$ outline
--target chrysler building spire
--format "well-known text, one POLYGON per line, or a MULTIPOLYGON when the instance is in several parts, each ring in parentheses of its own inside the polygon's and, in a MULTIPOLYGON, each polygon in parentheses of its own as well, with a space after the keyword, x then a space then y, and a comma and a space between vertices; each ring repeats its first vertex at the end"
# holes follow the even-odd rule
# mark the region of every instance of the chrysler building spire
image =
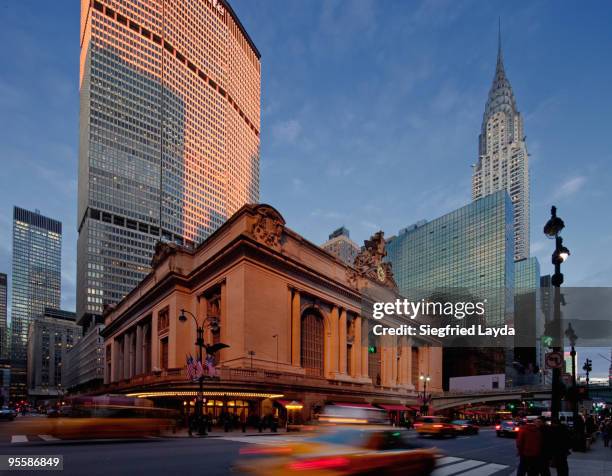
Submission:
POLYGON ((498 22, 498 50, 497 63, 499 66, 501 62, 503 68, 502 44, 501 33, 501 17, 499 17, 498 22))
POLYGON ((505 72, 503 58, 500 21, 498 33, 498 47, 496 68, 485 106, 479 139, 478 160, 473 170, 472 185, 472 198, 475 200, 500 190, 506 189, 514 205, 514 231, 515 261, 529 257, 529 182, 528 155, 524 138, 522 116, 518 110, 513 90, 505 72))

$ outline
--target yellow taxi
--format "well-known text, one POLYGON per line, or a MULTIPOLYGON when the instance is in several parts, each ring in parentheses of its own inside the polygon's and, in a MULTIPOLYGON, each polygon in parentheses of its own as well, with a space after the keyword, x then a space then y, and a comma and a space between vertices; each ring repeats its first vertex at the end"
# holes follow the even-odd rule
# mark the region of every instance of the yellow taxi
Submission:
POLYGON ((455 437, 457 433, 456 427, 446 418, 439 416, 423 416, 414 423, 414 427, 419 436, 455 437))
POLYGON ((333 426, 323 427, 316 433, 294 443, 280 446, 255 445, 242 448, 240 461, 231 469, 237 473, 272 476, 296 473, 307 475, 349 475, 364 474, 407 475, 427 476, 433 471, 437 450, 423 447, 416 441, 407 437, 408 431, 385 426, 351 425, 353 426, 333 426))

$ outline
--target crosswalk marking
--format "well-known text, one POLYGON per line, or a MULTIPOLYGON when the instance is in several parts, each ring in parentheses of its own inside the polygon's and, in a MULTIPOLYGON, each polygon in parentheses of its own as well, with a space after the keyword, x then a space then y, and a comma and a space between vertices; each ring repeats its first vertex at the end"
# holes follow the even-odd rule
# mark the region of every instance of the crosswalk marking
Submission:
POLYGON ((476 468, 466 473, 462 473, 462 475, 471 476, 489 476, 494 474, 504 469, 508 466, 492 463, 476 468))
POLYGON ((11 443, 17 443, 28 442, 28 439, 26 435, 12 435, 11 438, 11 443))
POLYGON ((470 460, 466 460, 461 462, 444 466, 435 470, 431 474, 431 476, 450 476, 458 473, 475 467, 485 463, 482 461, 470 460))
POLYGON ((49 435, 38 435, 38 437, 45 441, 58 441, 59 439, 53 436, 49 435))
POLYGON ((437 466, 440 466, 460 461, 463 459, 461 458, 449 456, 444 456, 446 457, 441 457, 437 459, 437 466))

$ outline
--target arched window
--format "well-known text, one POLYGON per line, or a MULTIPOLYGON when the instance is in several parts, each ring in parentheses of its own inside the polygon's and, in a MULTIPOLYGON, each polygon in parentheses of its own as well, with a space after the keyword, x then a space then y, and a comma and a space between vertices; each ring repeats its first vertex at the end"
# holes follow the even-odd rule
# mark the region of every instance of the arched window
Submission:
POLYGON ((306 375, 317 376, 323 376, 324 366, 324 326, 323 319, 319 313, 314 310, 310 309, 303 314, 301 321, 301 365, 306 371, 306 375))

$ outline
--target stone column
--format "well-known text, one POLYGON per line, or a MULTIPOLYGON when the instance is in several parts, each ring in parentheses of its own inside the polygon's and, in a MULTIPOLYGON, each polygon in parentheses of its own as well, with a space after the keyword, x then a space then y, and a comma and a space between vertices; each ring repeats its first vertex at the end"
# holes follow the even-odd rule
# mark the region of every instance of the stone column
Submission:
MULTIPOLYGON (((227 286, 225 281, 223 281, 220 286, 221 287, 220 296, 219 324, 220 326, 220 341, 227 344, 231 342, 230 327, 228 322, 227 303, 228 305, 227 292, 227 286)), ((217 365, 222 362, 227 358, 228 349, 221 349, 217 355, 219 356, 219 361, 217 365)))
POLYGON ((123 337, 123 378, 126 379, 130 378, 130 367, 129 363, 130 353, 130 341, 129 334, 126 332, 123 337))
POLYGON ((111 371, 110 382, 117 382, 120 378, 120 369, 119 354, 120 356, 119 347, 119 343, 117 339, 113 339, 111 343, 111 371))
POLYGON ((361 377, 362 375, 362 345, 362 319, 360 316, 356 316, 353 323, 354 331, 354 339, 352 349, 352 377, 361 377))
POLYGON ((407 356, 407 380, 406 384, 413 385, 412 366, 413 365, 412 360, 412 348, 413 342, 411 338, 407 338, 406 340, 407 356))
POLYGON ((338 372, 341 374, 347 374, 347 315, 346 310, 342 308, 340 311, 340 316, 338 322, 338 372))
POLYGON ((391 360, 391 377, 390 386, 397 386, 398 378, 398 360, 397 355, 398 353, 397 338, 391 337, 390 340, 390 352, 389 352, 391 360))
POLYGON ((143 372, 143 344, 142 337, 143 337, 141 324, 137 324, 136 329, 136 354, 135 359, 136 357, 135 368, 135 374, 138 375, 143 372))
POLYGON ((406 385, 410 383, 409 374, 409 370, 410 354, 411 350, 407 343, 407 337, 400 337, 400 347, 401 357, 400 355, 399 383, 402 385, 406 385))
POLYGON ((291 362, 293 366, 301 366, 301 311, 300 290, 294 289, 289 291, 292 293, 291 302, 291 362))
POLYGON ((329 316, 329 321, 327 326, 325 326, 325 337, 326 345, 324 346, 325 362, 325 376, 332 379, 338 370, 338 332, 339 310, 337 306, 333 306, 329 316))
POLYGON ((153 342, 151 331, 151 323, 146 323, 142 328, 142 337, 143 343, 142 356, 142 365, 143 373, 147 373, 151 372, 153 364, 152 352, 153 342))
POLYGON ((368 360, 369 356, 368 351, 368 338, 369 340, 368 331, 368 326, 367 319, 362 318, 361 337, 362 338, 361 345, 361 376, 366 378, 369 377, 369 369, 368 360))

